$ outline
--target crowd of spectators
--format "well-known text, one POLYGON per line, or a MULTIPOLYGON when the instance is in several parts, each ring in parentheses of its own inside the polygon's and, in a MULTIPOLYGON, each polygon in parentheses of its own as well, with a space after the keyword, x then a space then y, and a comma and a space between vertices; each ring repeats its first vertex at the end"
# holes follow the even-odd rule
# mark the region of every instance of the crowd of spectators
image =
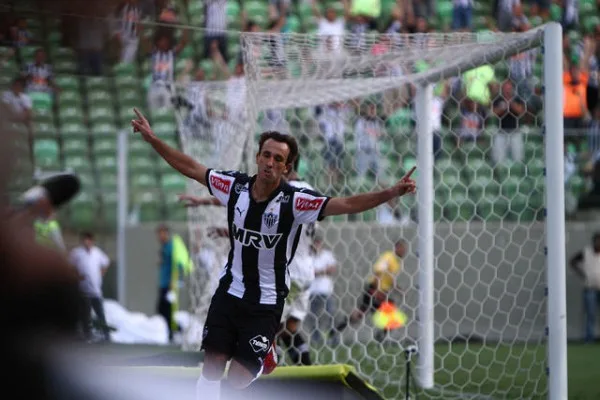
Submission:
MULTIPOLYGON (((439 31, 482 31, 522 32, 549 20, 561 21, 564 31, 564 105, 566 181, 575 176, 586 176, 592 194, 600 191, 594 167, 600 157, 600 115, 598 84, 600 24, 580 22, 581 4, 596 9, 598 5, 571 0, 557 1, 539 0, 526 3, 516 0, 438 2, 425 0, 293 0, 248 1, 238 0, 123 0, 111 9, 90 4, 94 18, 69 15, 60 17, 61 46, 73 49, 77 57, 77 73, 86 76, 109 76, 115 66, 127 64, 149 64, 148 73, 143 77, 148 111, 172 107, 173 84, 228 79, 233 87, 244 88, 244 68, 236 31, 289 32, 316 32, 321 39, 320 51, 331 53, 361 53, 382 54, 402 44, 399 34, 418 34, 439 31), (483 20, 475 18, 475 12, 489 6, 489 12, 483 20), (375 31, 384 34, 379 41, 371 42, 368 34, 375 31)), ((467 148, 474 146, 485 149, 483 156, 492 167, 507 162, 527 163, 525 145, 528 127, 541 125, 542 92, 539 68, 540 50, 534 49, 506 59, 504 74, 498 74, 498 66, 484 65, 436 85, 432 114, 435 158, 449 157, 460 159, 467 148), (451 136, 456 152, 443 146, 451 136)), ((356 153, 351 162, 358 178, 381 176, 382 143, 399 134, 410 135, 414 127, 414 87, 407 85, 386 91, 382 96, 321 105, 310 110, 324 143, 323 156, 333 186, 340 185, 348 140, 354 141, 356 153)), ((36 135, 32 128, 32 106, 39 104, 55 107, 62 88, 55 83, 53 63, 48 60, 46 42, 28 28, 28 21, 35 13, 19 13, 17 8, 4 14, 0 39, 3 61, 15 57, 21 68, 3 95, 3 103, 14 120, 27 126, 30 143, 36 135), (35 49, 32 60, 23 56, 23 49, 35 49)), ((197 90, 187 97, 192 104, 191 122, 205 123, 216 116, 203 93, 197 90)), ((274 41, 269 65, 276 71, 286 62, 281 43, 274 41)), ((416 64, 385 68, 372 73, 402 75, 418 71, 424 66, 416 64)), ((232 95, 220 118, 237 118, 236 105, 243 97, 232 95)), ((277 125, 278 120, 285 122, 285 112, 270 110, 263 119, 263 125, 277 125)))

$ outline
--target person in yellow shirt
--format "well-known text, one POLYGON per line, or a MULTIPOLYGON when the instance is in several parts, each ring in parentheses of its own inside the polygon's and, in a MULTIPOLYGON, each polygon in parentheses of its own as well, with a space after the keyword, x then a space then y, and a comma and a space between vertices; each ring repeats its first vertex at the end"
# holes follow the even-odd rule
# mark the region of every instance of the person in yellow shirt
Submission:
POLYGON ((402 271, 403 261, 407 251, 407 244, 404 240, 400 240, 395 243, 394 250, 390 250, 381 254, 373 266, 373 270, 368 279, 366 287, 356 309, 330 332, 330 336, 335 342, 337 339, 337 335, 345 329, 350 324, 354 324, 361 320, 366 312, 371 311, 376 311, 384 301, 393 302, 389 297, 390 292, 392 292, 396 285, 395 281, 397 275, 402 271))

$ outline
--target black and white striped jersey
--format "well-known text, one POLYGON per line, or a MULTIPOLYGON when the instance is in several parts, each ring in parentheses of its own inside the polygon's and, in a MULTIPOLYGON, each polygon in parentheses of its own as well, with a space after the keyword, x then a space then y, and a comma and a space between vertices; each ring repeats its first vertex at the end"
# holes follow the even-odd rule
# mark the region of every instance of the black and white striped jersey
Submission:
POLYGON ((289 290, 290 280, 288 267, 293 258, 300 239, 302 224, 312 223, 323 218, 322 213, 330 198, 314 191, 303 188, 296 188, 283 181, 267 201, 257 203, 251 197, 251 187, 256 179, 238 171, 217 171, 208 169, 206 179, 207 185, 211 194, 227 207, 230 247, 229 257, 220 277, 219 289, 254 304, 277 304, 285 299, 289 290))

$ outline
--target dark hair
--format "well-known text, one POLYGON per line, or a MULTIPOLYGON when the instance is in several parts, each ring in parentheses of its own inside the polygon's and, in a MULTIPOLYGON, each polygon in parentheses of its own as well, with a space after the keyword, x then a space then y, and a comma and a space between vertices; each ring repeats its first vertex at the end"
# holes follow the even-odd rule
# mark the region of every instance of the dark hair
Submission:
POLYGON ((593 234, 593 236, 592 241, 594 242, 599 239, 600 239, 600 232, 597 232, 593 234))
POLYGON ((170 231, 169 226, 163 223, 159 225, 158 225, 156 229, 157 232, 166 232, 168 233, 170 231))
POLYGON ((85 239, 93 240, 94 238, 94 234, 88 231, 83 231, 80 236, 82 240, 87 240, 85 239))
POLYGON ((26 85, 26 79, 20 76, 17 77, 15 77, 12 82, 14 86, 14 84, 21 84, 24 88, 26 85))
POLYGON ((300 155, 298 154, 295 159, 295 160, 293 164, 293 170, 297 172, 298 172, 300 157, 300 155))
POLYGON ((260 134, 259 144, 259 148, 258 152, 260 153, 264 144, 267 140, 271 139, 278 142, 285 143, 289 149, 289 153, 285 164, 294 163, 298 156, 298 145, 294 137, 290 135, 285 134, 275 131, 267 131, 260 134))

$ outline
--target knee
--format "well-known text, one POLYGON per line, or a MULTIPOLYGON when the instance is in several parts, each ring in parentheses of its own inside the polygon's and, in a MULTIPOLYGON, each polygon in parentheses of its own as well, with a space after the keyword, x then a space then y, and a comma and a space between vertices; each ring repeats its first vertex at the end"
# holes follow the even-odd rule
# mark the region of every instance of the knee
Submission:
POLYGON ((205 355, 202 370, 202 376, 207 380, 212 381, 216 381, 222 378, 229 356, 223 354, 211 352, 206 352, 205 355))
POLYGON ((232 361, 229 370, 227 378, 227 385, 236 390, 242 390, 249 386, 253 381, 255 379, 255 375, 245 367, 235 361, 232 361))

